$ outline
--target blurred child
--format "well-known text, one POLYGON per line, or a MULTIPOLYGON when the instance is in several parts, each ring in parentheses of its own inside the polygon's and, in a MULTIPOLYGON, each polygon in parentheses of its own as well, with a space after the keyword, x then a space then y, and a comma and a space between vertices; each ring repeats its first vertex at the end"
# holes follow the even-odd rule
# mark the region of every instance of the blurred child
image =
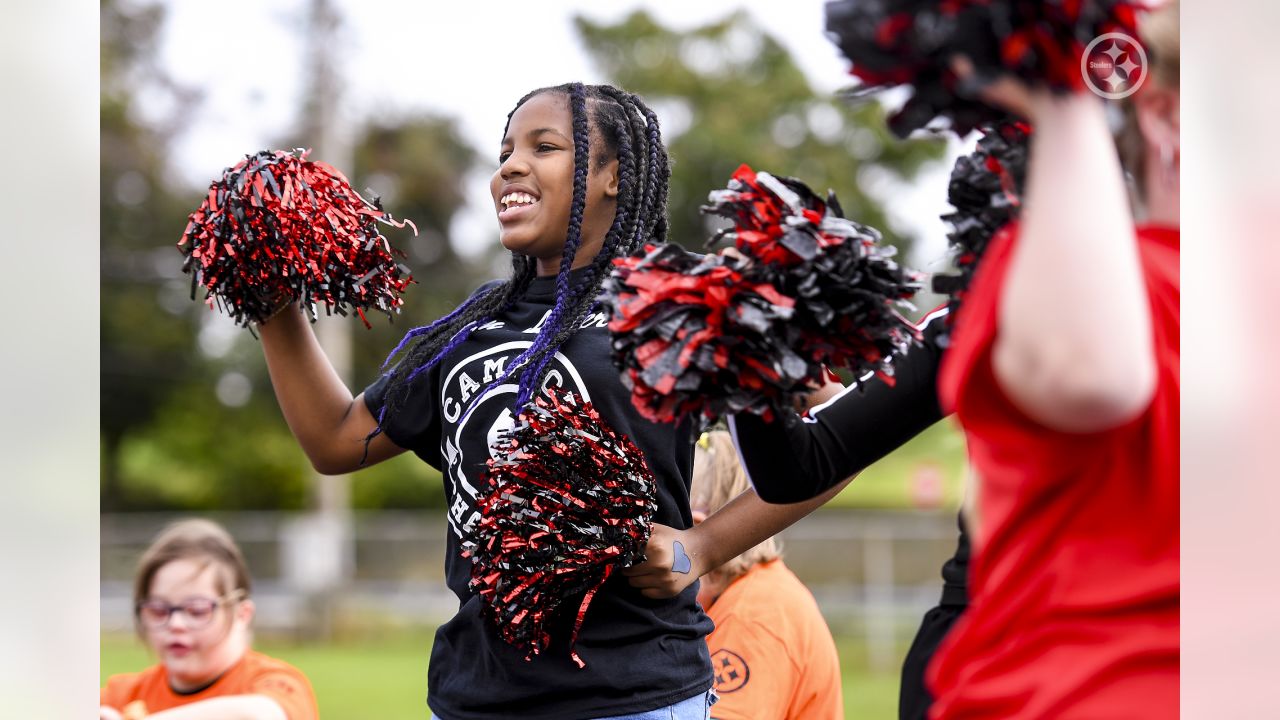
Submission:
MULTIPOLYGON (((720 700, 712 709, 713 717, 725 720, 752 718, 776 720, 843 718, 840 665, 833 639, 812 595, 784 563, 776 541, 772 536, 703 576, 697 598, 716 625, 707 639, 720 700)), ((696 448, 690 500, 695 524, 701 522, 734 498, 751 489, 728 432, 714 430, 703 435, 696 448)))
POLYGON ((134 586, 136 631, 160 661, 139 673, 113 675, 101 691, 100 720, 313 720, 319 715, 312 687, 304 675, 291 665, 251 650, 251 626, 255 611, 248 570, 239 548, 224 528, 209 520, 197 519, 176 522, 162 531, 140 559, 134 586))

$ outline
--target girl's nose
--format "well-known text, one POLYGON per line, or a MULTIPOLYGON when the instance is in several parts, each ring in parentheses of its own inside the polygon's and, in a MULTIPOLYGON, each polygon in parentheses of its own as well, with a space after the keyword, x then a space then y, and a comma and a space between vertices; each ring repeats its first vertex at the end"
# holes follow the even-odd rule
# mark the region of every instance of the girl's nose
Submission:
POLYGON ((519 153, 512 153, 501 165, 499 169, 500 175, 505 179, 516 176, 521 176, 527 174, 528 170, 528 164, 519 153))
POLYGON ((185 612, 178 610, 170 613, 166 626, 170 631, 177 630, 187 631, 190 627, 190 621, 185 612))

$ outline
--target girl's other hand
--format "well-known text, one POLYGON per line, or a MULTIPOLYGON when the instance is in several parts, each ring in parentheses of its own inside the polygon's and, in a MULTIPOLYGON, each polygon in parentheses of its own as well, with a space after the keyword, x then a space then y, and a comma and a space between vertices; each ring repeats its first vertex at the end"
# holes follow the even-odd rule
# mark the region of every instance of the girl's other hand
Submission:
POLYGON ((1032 88, 1019 79, 1010 75, 1002 75, 994 79, 987 80, 976 77, 973 63, 964 55, 958 55, 953 58, 951 66, 959 81, 959 87, 970 96, 992 107, 1006 111, 1032 122, 1039 104, 1039 96, 1048 94, 1047 90, 1032 88))
POLYGON ((114 708, 103 705, 100 708, 100 720, 123 720, 121 713, 114 708))
POLYGON ((654 599, 664 599, 676 596, 708 570, 700 560, 703 555, 696 547, 697 537, 693 530, 680 530, 654 522, 650 538, 645 549, 646 561, 622 570, 632 586, 640 590, 647 597, 654 599))

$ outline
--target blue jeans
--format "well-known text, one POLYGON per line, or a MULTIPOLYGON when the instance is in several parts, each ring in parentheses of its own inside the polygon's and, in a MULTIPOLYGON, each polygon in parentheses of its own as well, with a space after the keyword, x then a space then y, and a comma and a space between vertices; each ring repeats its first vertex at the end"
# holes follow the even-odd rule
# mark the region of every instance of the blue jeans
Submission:
MULTIPOLYGON (((596 720, 709 720, 709 709, 718 699, 713 690, 709 690, 687 699, 665 707, 637 713, 600 718, 596 720)), ((431 720, 443 720, 432 713, 431 720)))
POLYGON ((718 699, 713 690, 709 690, 669 706, 643 712, 596 719, 598 720, 709 720, 709 709, 718 699))

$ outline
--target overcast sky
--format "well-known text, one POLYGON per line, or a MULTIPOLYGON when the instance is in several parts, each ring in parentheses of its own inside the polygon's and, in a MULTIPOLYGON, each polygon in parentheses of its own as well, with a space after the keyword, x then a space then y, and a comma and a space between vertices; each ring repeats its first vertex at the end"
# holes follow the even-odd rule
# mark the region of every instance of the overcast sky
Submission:
MULTIPOLYGON (((458 117, 465 136, 482 153, 498 144, 505 116, 515 101, 529 89, 575 80, 602 82, 576 37, 570 20, 579 13, 597 21, 615 21, 642 6, 664 24, 682 30, 722 18, 743 4, 729 0, 631 0, 612 3, 558 0, 521 4, 488 0, 448 3, 383 0, 334 0, 346 24, 343 35, 331 51, 344 76, 341 116, 353 126, 363 118, 428 110, 458 117)), ((179 83, 201 88, 205 97, 194 123, 179 137, 176 155, 180 177, 193 185, 205 184, 242 155, 270 145, 297 121, 304 50, 301 28, 305 28, 308 0, 194 2, 174 0, 169 5, 160 62, 179 83)), ((747 11, 767 31, 788 48, 819 92, 831 92, 850 83, 846 63, 823 34, 822 1, 754 3, 747 11)), ((879 189, 897 226, 915 229, 923 241, 914 262, 929 269, 945 254, 944 226, 936 217, 948 208, 944 196, 950 160, 921 175, 914 185, 879 189)), ((487 196, 487 171, 471 179, 470 205, 456 220, 453 234, 461 252, 492 240, 497 230, 487 196)))

